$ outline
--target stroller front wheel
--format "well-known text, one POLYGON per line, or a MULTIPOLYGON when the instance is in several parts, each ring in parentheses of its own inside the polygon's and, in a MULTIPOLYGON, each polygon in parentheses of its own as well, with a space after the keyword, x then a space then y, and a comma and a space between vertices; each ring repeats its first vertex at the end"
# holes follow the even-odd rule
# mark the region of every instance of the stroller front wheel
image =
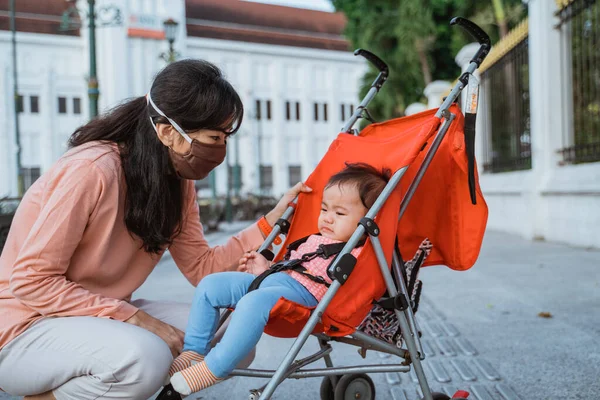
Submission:
POLYGON ((371 378, 365 374, 347 374, 342 376, 335 388, 334 400, 374 400, 376 392, 375 390, 375 386, 371 378))

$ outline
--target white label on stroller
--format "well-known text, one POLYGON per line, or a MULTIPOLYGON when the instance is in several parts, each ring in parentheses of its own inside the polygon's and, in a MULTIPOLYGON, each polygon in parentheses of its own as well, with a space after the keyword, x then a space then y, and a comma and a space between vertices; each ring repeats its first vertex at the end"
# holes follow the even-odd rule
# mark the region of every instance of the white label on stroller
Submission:
POLYGON ((478 103, 479 89, 479 80, 475 76, 471 74, 468 81, 467 96, 466 113, 476 114, 477 110, 478 103))

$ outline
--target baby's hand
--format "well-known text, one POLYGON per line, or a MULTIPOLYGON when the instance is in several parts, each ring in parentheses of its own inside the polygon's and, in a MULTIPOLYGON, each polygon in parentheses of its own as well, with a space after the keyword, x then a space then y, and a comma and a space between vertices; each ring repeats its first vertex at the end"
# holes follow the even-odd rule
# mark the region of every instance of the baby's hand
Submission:
POLYGON ((257 276, 268 269, 270 266, 270 262, 264 257, 260 254, 255 251, 253 251, 244 254, 239 262, 239 266, 238 271, 250 273, 257 276))

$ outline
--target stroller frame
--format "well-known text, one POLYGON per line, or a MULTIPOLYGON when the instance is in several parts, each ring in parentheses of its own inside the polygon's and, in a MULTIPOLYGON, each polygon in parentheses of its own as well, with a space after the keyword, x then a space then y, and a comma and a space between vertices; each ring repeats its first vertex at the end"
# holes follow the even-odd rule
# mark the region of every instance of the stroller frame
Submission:
MULTIPOLYGON (((425 400, 434 400, 421 363, 425 358, 406 283, 401 270, 404 266, 398 250, 394 248, 391 272, 378 236, 379 231, 373 220, 398 184, 409 166, 405 166, 395 172, 377 199, 344 247, 329 268, 330 275, 335 277, 326 293, 316 307, 277 370, 236 369, 229 375, 262 378, 271 378, 265 386, 250 391, 250 400, 269 400, 283 379, 292 378, 330 377, 333 388, 337 383, 337 375, 359 373, 409 372, 412 364, 425 400), (358 330, 346 337, 333 337, 323 334, 315 334, 320 346, 320 351, 303 359, 294 361, 337 292, 350 274, 337 267, 345 254, 349 254, 365 234, 369 235, 390 298, 395 298, 398 305, 395 309, 406 348, 400 348, 387 342, 370 336, 358 330), (401 357, 404 361, 398 364, 334 367, 330 355, 332 341, 354 345, 362 349, 383 352, 401 357), (323 358, 327 368, 303 369, 308 365, 323 358)), ((401 202, 398 219, 400 220, 455 117, 449 110, 472 75, 489 52, 491 47, 488 35, 472 22, 457 16, 449 24, 461 26, 479 42, 480 48, 434 116, 443 121, 416 175, 401 202)), ((342 132, 358 134, 352 127, 363 115, 367 106, 387 80, 389 74, 387 65, 375 55, 359 48, 354 54, 363 56, 377 67, 380 71, 367 94, 343 128, 342 132)), ((257 252, 267 250, 289 221, 294 212, 294 206, 289 206, 257 252)), ((168 385, 159 396, 159 400, 176 399, 181 397, 168 385)), ((221 318, 222 324, 229 315, 230 311, 226 311, 221 318)))

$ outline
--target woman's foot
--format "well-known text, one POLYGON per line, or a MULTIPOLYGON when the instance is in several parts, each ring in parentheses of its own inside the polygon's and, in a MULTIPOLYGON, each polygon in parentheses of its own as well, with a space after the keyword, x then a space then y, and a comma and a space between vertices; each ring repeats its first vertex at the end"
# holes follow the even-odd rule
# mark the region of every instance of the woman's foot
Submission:
POLYGON ((194 365, 179 372, 176 372, 171 378, 171 383, 174 389, 179 393, 186 396, 209 387, 223 380, 224 379, 217 378, 208 368, 204 361, 194 365))
POLYGON ((184 351, 174 360, 169 370, 169 376, 173 376, 177 372, 181 371, 192 366, 194 364, 202 362, 204 360, 204 356, 197 353, 193 351, 184 351))

